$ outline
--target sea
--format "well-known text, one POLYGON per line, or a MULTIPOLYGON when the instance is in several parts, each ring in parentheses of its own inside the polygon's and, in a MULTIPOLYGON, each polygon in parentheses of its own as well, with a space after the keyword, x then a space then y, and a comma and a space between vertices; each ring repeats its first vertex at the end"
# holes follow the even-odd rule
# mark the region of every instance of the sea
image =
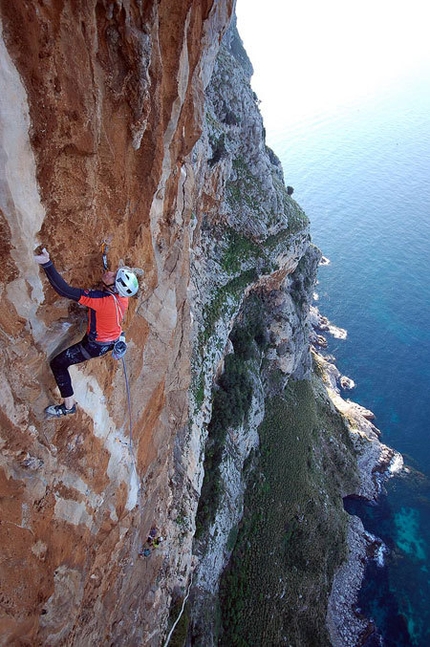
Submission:
POLYGON ((423 68, 392 82, 378 92, 329 112, 298 118, 273 130, 267 125, 267 142, 282 161, 286 184, 294 188, 294 197, 310 218, 312 239, 330 262, 320 268, 315 298, 320 312, 336 326, 347 330, 346 340, 328 337, 328 353, 334 356, 339 370, 355 382, 355 389, 343 395, 373 411, 382 442, 402 453, 405 469, 387 481, 377 503, 349 500, 344 503, 348 512, 360 516, 367 530, 381 539, 386 547, 383 560, 369 562, 359 600, 360 611, 375 622, 377 630, 365 645, 430 647, 430 108, 430 68, 423 68))

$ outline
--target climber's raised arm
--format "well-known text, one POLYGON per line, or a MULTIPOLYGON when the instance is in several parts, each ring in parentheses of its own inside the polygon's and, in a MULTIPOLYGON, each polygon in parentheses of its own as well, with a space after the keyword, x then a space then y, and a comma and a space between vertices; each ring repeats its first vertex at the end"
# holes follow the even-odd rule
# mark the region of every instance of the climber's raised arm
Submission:
POLYGON ((42 253, 34 256, 36 261, 44 270, 52 286, 59 295, 73 300, 78 302, 84 292, 83 289, 72 287, 63 279, 56 269, 53 263, 50 259, 50 256, 46 248, 43 248, 42 253))

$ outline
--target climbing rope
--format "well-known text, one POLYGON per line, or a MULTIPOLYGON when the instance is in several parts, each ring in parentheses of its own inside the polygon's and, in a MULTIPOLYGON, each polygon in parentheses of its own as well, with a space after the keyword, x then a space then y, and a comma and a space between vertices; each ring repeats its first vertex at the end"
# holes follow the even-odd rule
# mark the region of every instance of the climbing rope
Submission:
MULTIPOLYGON (((132 417, 131 400, 129 382, 126 367, 124 356, 121 357, 124 375, 126 388, 128 408, 129 418, 129 426, 130 446, 130 450, 133 454, 132 441, 132 417)), ((107 255, 109 248, 108 242, 104 239, 101 244, 102 261, 104 270, 106 271, 109 269, 109 265, 107 255)), ((118 302, 114 294, 115 302, 118 309, 118 302)))
POLYGON ((130 444, 130 448, 132 451, 132 416, 131 401, 129 383, 127 374, 125 360, 123 356, 122 359, 121 357, 122 361, 123 368, 126 387, 127 399, 128 404, 129 420, 129 426, 130 444))
POLYGON ((188 585, 187 592, 183 600, 181 609, 178 616, 171 629, 168 635, 163 647, 168 647, 171 638, 177 625, 179 622, 183 614, 187 600, 189 596, 192 583, 192 577, 191 575, 190 581, 188 585))

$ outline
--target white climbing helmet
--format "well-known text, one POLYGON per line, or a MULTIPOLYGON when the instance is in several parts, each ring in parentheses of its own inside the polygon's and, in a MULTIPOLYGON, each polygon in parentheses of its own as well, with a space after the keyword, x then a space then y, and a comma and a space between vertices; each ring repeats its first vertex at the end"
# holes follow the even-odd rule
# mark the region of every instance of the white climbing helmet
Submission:
POLYGON ((118 268, 115 279, 115 285, 116 289, 121 296, 125 297, 129 297, 134 296, 137 292, 139 288, 138 280, 135 274, 126 267, 118 268))

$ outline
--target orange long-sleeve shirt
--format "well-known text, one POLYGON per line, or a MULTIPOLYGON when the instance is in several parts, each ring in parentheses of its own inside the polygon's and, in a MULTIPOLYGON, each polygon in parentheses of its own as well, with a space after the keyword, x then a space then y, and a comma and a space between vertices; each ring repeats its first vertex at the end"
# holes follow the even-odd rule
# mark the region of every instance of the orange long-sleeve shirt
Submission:
POLYGON ((128 304, 128 298, 108 291, 98 290, 86 290, 70 286, 60 275, 51 261, 42 266, 52 286, 56 291, 60 295, 73 300, 88 308, 88 317, 87 334, 91 340, 99 342, 106 342, 115 341, 121 335, 121 326, 128 304))

